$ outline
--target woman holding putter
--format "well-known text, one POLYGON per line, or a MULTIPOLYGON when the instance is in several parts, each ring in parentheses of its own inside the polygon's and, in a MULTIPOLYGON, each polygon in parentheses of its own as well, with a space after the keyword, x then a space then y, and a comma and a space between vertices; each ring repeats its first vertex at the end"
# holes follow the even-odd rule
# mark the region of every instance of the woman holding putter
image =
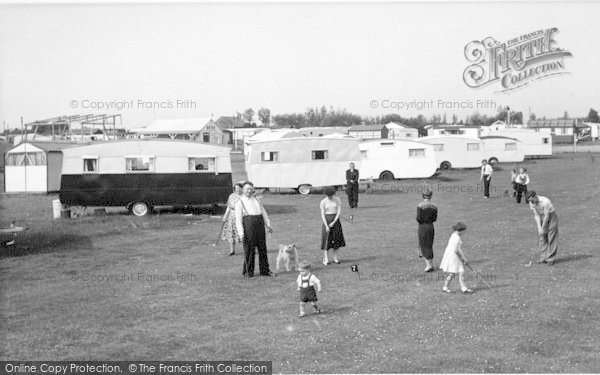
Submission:
POLYGON ((448 288, 450 283, 457 273, 459 277, 459 282, 462 293, 468 294, 473 293, 473 290, 469 289, 464 282, 463 275, 464 277, 464 265, 467 265, 467 260, 461 248, 462 242, 462 238, 467 227, 463 222, 458 222, 451 227, 454 231, 450 238, 441 262, 440 267, 443 271, 449 273, 449 274, 445 281, 443 288, 443 292, 450 293, 452 291, 448 288))

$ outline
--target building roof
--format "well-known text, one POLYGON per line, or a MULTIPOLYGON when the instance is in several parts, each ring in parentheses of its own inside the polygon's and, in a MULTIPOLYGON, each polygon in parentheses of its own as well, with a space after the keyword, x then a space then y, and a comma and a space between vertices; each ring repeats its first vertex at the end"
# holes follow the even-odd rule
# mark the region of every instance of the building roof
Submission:
POLYGON ((355 125, 351 126, 348 130, 349 132, 356 131, 380 131, 384 128, 386 128, 386 126, 381 124, 376 124, 378 125, 355 125))
POLYGON ((478 125, 466 124, 461 125, 455 124, 439 124, 435 125, 429 125, 424 128, 431 129, 478 129, 482 126, 478 125))
POLYGON ((240 117, 230 116, 221 116, 216 120, 216 124, 222 128, 226 129, 237 128, 241 128, 252 127, 251 124, 246 121, 240 117))
POLYGON ((47 152, 58 151, 67 148, 73 147, 84 144, 89 144, 87 143, 83 143, 59 141, 24 141, 12 148, 14 148, 25 143, 30 144, 34 146, 47 152))
POLYGON ((552 119, 550 120, 532 120, 528 122, 528 127, 533 128, 570 128, 577 127, 581 128, 586 126, 582 124, 576 119, 552 119))
POLYGON ((518 139, 506 136, 491 135, 485 136, 478 137, 483 140, 488 139, 506 139, 510 140, 519 141, 518 139))
MULTIPOLYGON (((212 119, 210 118, 189 118, 187 119, 156 119, 151 124, 146 127, 134 129, 130 131, 141 134, 155 134, 194 133, 200 132, 212 119)), ((215 123, 222 130, 224 129, 215 123)))
POLYGON ((412 128, 404 124, 399 124, 394 122, 390 122, 384 125, 389 129, 395 129, 393 130, 402 129, 413 129, 417 130, 416 128, 412 128))

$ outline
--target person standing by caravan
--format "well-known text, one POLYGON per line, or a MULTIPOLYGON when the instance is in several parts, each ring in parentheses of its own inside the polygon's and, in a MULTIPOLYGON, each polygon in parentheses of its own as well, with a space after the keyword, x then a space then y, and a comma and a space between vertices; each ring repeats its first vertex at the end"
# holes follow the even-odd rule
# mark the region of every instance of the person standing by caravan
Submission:
POLYGON ((227 208, 224 215, 222 219, 224 223, 221 236, 221 239, 229 242, 230 246, 230 256, 235 254, 235 245, 238 238, 236 227, 235 209, 235 205, 241 196, 243 187, 243 182, 237 182, 234 187, 234 192, 230 194, 227 203, 227 208))
POLYGON ((270 225, 270 221, 266 211, 260 202, 254 195, 254 185, 250 182, 245 182, 242 191, 242 195, 235 206, 236 227, 240 241, 243 241, 245 258, 244 259, 243 275, 249 277, 254 277, 255 254, 255 250, 258 249, 260 275, 267 276, 274 276, 269 267, 267 254, 265 225, 270 234, 273 231, 270 225))
MULTIPOLYGON (((521 203, 521 200, 522 196, 526 195, 527 191, 527 187, 530 182, 530 179, 527 173, 525 168, 521 167, 520 169, 519 167, 519 172, 515 179, 516 189, 517 193, 516 200, 517 203, 521 203)), ((527 203, 527 200, 525 200, 525 203, 527 203)))
POLYGON ((424 200, 417 205, 417 215, 416 219, 419 224, 418 227, 418 237, 420 252, 419 257, 423 257, 425 259, 426 267, 424 272, 431 272, 435 270, 432 262, 433 258, 434 227, 433 223, 437 220, 437 215, 438 211, 436 206, 430 201, 432 197, 432 191, 429 189, 424 189, 422 196, 424 200))
POLYGON ((346 190, 347 194, 350 208, 356 208, 358 204, 358 192, 359 184, 358 186, 359 176, 359 171, 355 167, 354 163, 350 163, 349 168, 346 172, 346 181, 347 179, 346 190))
POLYGON ((511 171, 511 184, 513 191, 512 195, 514 199, 515 196, 516 198, 517 193, 516 180, 517 175, 518 175, 516 167, 513 167, 511 171))
POLYGON ((340 220, 341 210, 341 199, 335 196, 335 188, 331 187, 327 187, 325 190, 326 197, 320 203, 321 219, 323 224, 322 229, 321 248, 324 252, 323 257, 323 265, 329 265, 328 254, 328 250, 333 248, 333 262, 339 264, 340 262, 337 256, 337 250, 341 247, 345 247, 345 241, 340 220))
POLYGON ((558 218, 555 212, 555 209, 551 201, 547 198, 542 196, 538 196, 536 192, 532 190, 527 193, 526 197, 526 201, 529 202, 530 207, 534 213, 534 218, 537 225, 541 249, 541 256, 538 263, 547 263, 552 266, 554 263, 558 248, 558 218))
POLYGON ((480 178, 480 181, 483 181, 484 185, 484 198, 489 198, 489 194, 491 178, 492 172, 493 174, 493 169, 491 165, 484 159, 482 162, 480 178))

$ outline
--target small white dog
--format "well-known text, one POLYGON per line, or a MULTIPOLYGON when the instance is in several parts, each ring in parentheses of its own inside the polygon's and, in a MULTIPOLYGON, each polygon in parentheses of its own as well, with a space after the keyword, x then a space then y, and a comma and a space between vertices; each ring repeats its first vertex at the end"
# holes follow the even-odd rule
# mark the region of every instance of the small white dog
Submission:
POLYGON ((286 271, 295 270, 299 269, 299 263, 297 249, 295 244, 284 245, 280 244, 279 247, 279 251, 276 262, 276 268, 279 272, 281 262, 284 262, 285 267, 286 271))

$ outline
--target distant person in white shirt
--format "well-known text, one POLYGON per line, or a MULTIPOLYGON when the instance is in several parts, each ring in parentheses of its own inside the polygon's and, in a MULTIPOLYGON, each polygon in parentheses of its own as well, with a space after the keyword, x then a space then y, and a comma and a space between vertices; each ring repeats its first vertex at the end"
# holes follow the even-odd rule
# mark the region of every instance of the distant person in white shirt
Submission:
MULTIPOLYGON (((530 179, 524 167, 519 168, 519 172, 515 178, 516 192, 517 190, 516 202, 521 203, 522 196, 525 196, 527 192, 527 187, 530 182, 530 179)), ((525 198, 525 204, 527 201, 525 198)))
POLYGON ((534 218, 538 228, 539 241, 541 256, 537 263, 546 263, 550 265, 554 264, 558 248, 558 218, 555 212, 555 209, 551 201, 547 198, 542 196, 538 196, 534 190, 527 192, 526 201, 529 202, 530 207, 534 213, 534 218))
POLYGON ((254 185, 250 182, 245 182, 242 191, 242 195, 238 200, 235 205, 236 228, 240 241, 243 241, 244 251, 244 262, 243 275, 247 277, 254 277, 255 254, 255 250, 258 249, 260 275, 265 276, 273 276, 273 273, 270 271, 267 254, 265 226, 270 233, 272 232, 268 215, 261 203, 254 195, 254 185))
POLYGON ((484 185, 484 198, 489 198, 489 192, 490 186, 491 176, 493 173, 493 169, 491 165, 484 159, 482 162, 480 181, 483 181, 484 185))

